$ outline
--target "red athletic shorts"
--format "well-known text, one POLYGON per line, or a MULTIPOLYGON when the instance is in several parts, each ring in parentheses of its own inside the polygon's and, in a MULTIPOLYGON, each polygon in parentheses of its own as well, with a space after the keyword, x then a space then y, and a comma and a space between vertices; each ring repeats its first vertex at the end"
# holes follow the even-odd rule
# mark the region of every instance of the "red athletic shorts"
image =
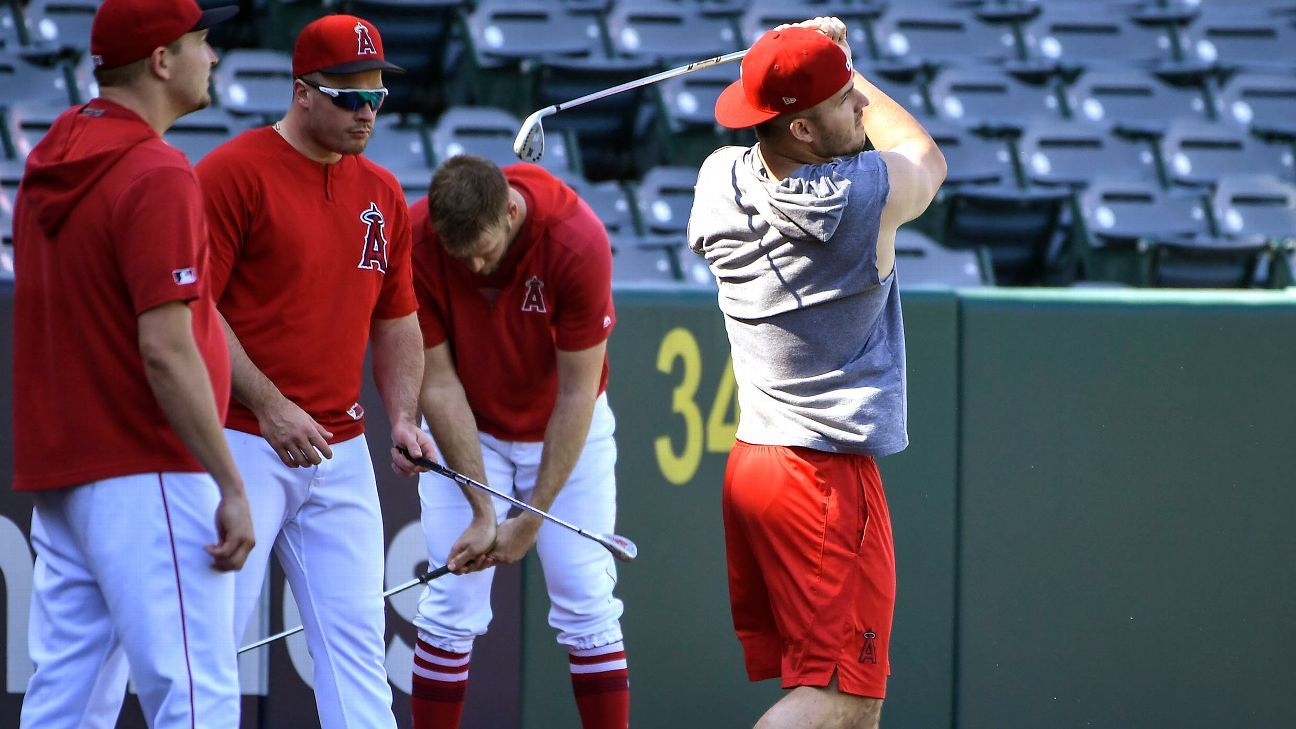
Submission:
POLYGON ((827 686, 836 672, 840 692, 884 699, 889 668, 888 651, 895 597, 895 567, 891 524, 879 473, 871 456, 830 453, 797 447, 753 445, 738 441, 730 453, 722 492, 731 606, 735 629, 744 651, 750 681, 781 677, 783 687, 827 686))

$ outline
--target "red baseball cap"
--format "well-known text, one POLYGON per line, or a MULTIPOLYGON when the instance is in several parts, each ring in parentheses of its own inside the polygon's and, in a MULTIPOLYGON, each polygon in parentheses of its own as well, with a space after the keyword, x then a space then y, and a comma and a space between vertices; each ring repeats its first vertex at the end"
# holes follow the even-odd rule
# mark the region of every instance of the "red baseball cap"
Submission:
POLYGON ((853 71, 844 50, 824 34, 808 28, 793 27, 782 30, 769 30, 752 46, 742 62, 740 79, 729 86, 718 97, 715 108, 716 120, 724 127, 736 129, 750 127, 772 119, 781 114, 805 110, 831 97, 851 80, 853 71))
POLYGON ((404 72, 400 67, 385 61, 382 40, 375 26, 367 21, 352 15, 336 14, 322 17, 308 24, 298 36, 293 53, 293 75, 298 78, 313 72, 344 74, 376 69, 404 72))
POLYGON ((90 47, 92 62, 95 68, 109 69, 125 65, 148 57, 156 48, 169 45, 187 33, 207 29, 234 16, 239 11, 237 6, 224 6, 202 11, 194 0, 104 0, 96 12, 91 28, 90 47))

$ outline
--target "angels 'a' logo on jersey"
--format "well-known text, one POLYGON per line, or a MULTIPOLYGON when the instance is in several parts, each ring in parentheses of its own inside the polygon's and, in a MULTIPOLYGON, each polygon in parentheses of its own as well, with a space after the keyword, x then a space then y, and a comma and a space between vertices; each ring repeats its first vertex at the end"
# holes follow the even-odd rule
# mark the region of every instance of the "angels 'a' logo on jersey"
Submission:
POLYGON ((547 309, 543 293, 544 284, 537 276, 533 275, 526 283, 526 290, 521 310, 525 312, 547 313, 547 309))
POLYGON ((357 35, 357 56, 372 55, 378 55, 377 49, 368 29, 363 23, 357 22, 354 30, 357 35))
POLYGON ((360 214, 359 219, 367 225, 364 236, 364 247, 358 268, 375 270, 386 274, 388 241, 385 235, 385 218, 375 203, 371 202, 370 207, 360 214))

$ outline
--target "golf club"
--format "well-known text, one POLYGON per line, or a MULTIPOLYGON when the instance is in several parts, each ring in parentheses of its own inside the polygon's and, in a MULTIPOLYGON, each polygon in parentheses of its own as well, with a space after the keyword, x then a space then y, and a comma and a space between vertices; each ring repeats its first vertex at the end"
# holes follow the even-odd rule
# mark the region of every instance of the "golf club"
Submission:
POLYGON ((529 162, 537 162, 542 158, 544 151, 544 134, 541 122, 543 117, 577 106, 626 91, 635 89, 701 69, 726 63, 741 59, 748 53, 747 49, 695 62, 585 95, 573 100, 549 106, 534 112, 527 117, 515 138, 513 150, 519 158, 529 162))
POLYGON ((624 562, 633 561, 637 555, 637 546, 630 540, 622 536, 614 534, 597 535, 556 517, 527 503, 505 494, 430 459, 420 457, 415 459, 402 447, 401 452, 415 464, 429 469, 463 486, 470 486, 489 493, 512 504, 587 538, 597 542, 609 551, 617 559, 624 562))
MULTIPOLYGON (((442 566, 433 570, 429 570, 413 580, 388 590, 382 594, 384 599, 398 593, 402 592, 418 585, 432 581, 450 572, 449 566, 442 566)), ((267 637, 243 647, 238 650, 238 654, 242 654, 281 639, 295 634, 304 630, 304 626, 298 626, 267 637)))

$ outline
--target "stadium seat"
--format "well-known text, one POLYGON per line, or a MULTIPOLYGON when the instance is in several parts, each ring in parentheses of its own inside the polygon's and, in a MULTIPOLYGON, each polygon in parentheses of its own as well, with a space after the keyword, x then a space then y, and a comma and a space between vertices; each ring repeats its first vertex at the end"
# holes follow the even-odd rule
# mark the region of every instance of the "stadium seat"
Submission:
POLYGON ((25 169, 25 162, 9 160, 0 160, 0 220, 3 220, 5 225, 9 224, 12 219, 18 191, 25 169))
POLYGON ((1203 88, 1184 85, 1172 85, 1145 71, 1134 69, 1096 69, 1085 72, 1066 88, 1065 92, 1071 117, 1082 121, 1105 125, 1113 125, 1160 134, 1171 118, 1177 117, 1207 119, 1211 118, 1203 88))
POLYGON ((981 20, 973 10, 935 4, 913 3, 892 3, 873 23, 873 30, 879 52, 879 59, 912 59, 932 64, 982 62, 1001 62, 1019 59, 1023 56, 1017 45, 1012 26, 1007 23, 992 23, 981 20))
POLYGON ((683 243, 677 249, 678 255, 679 275, 685 285, 690 287, 715 290, 717 286, 716 280, 710 269, 706 260, 701 256, 695 253, 683 243))
POLYGON ((1133 4, 1118 6, 1087 2, 1067 3, 1039 3, 1040 12, 1023 26, 1022 32, 1028 56, 1033 59, 1057 64, 1065 68, 1081 68, 1117 66, 1127 68, 1162 64, 1174 59, 1167 25, 1137 22, 1129 16, 1129 9, 1133 4))
POLYGON ((1242 73, 1232 77, 1219 93, 1221 117, 1261 134, 1271 134, 1296 138, 1296 76, 1282 75, 1267 75, 1242 73))
MULTIPOLYGON (((514 116, 502 110, 482 107, 453 107, 445 112, 430 131, 432 161, 435 165, 457 154, 469 153, 484 157, 502 166, 519 162, 511 147, 521 124, 514 116)), ((565 140, 562 133, 545 131, 545 151, 540 164, 550 169, 570 169, 570 162, 565 140)))
POLYGON ((951 190, 946 204, 942 239, 946 246, 956 249, 986 250, 991 260, 995 283, 1003 285, 1041 284, 1054 279, 1069 283, 1073 269, 1069 251, 1059 243, 1070 195, 1066 189, 968 185, 951 190))
POLYGON ((641 227, 647 234, 684 234, 691 211, 698 170, 691 167, 654 167, 633 187, 641 227))
POLYGON ((66 104, 54 106, 46 105, 13 104, 9 107, 5 115, 7 143, 15 159, 24 160, 56 120, 67 108, 66 104))
POLYGON ((1288 147, 1263 144, 1232 126, 1188 120, 1176 120, 1170 124, 1160 142, 1162 159, 1169 180, 1178 184, 1198 186, 1212 185, 1218 178, 1244 170, 1253 173, 1270 174, 1291 180, 1294 174, 1292 149, 1288 147))
POLYGON ((701 5, 686 3, 664 3, 653 0, 620 0, 612 8, 607 17, 608 34, 613 52, 618 56, 647 58, 663 66, 674 66, 739 50, 739 44, 734 27, 726 17, 704 14, 701 5))
POLYGON ((985 286, 987 282, 983 273, 981 260, 974 250, 953 250, 944 248, 930 238, 909 226, 903 226, 897 232, 895 243, 895 263, 897 279, 903 288, 936 286, 957 288, 985 286))
POLYGON ((1041 117, 1061 118, 1061 106, 1054 88, 1047 84, 1029 84, 998 68, 986 67, 950 67, 939 72, 929 85, 930 100, 937 115, 966 127, 986 127, 1016 129, 1032 118, 1041 117))
POLYGON ((207 154, 217 147, 248 128, 247 121, 234 116, 219 108, 208 108, 187 115, 178 119, 171 127, 164 136, 165 141, 185 153, 191 164, 196 164, 207 154))
POLYGON ((946 187, 972 184, 1007 185, 1016 184, 1017 178, 1010 150, 1003 140, 980 137, 951 122, 940 119, 918 116, 920 122, 936 142, 946 159, 948 169, 946 187))
POLYGON ((780 0, 754 0, 737 21, 744 47, 749 47, 765 32, 781 24, 799 22, 828 12, 842 20, 847 26, 847 40, 852 50, 852 56, 856 62, 875 60, 879 57, 871 25, 886 3, 873 0, 863 0, 849 4, 834 2, 829 8, 809 0, 792 1, 780 0))
POLYGON ((380 115, 376 120, 374 130, 365 151, 365 156, 374 162, 392 171, 406 169, 430 170, 431 165, 423 132, 417 117, 406 120, 394 115, 380 115))
POLYGON ((1271 267, 1270 250, 1267 242, 1247 239, 1239 240, 1209 238, 1189 241, 1158 241, 1153 245, 1149 281, 1151 286, 1185 288, 1247 288, 1267 285, 1271 267))
MULTIPOLYGON (((576 143, 582 172, 588 179, 629 178, 640 176, 643 170, 663 160, 666 156, 656 91, 650 87, 642 87, 567 110, 544 119, 545 137, 561 132, 570 134, 576 143)), ((648 75, 657 70, 655 63, 641 59, 570 59, 550 58, 539 63, 533 78, 531 98, 536 109, 562 103, 648 75)))
POLYGON ((293 83, 291 55, 281 52, 257 50, 237 50, 226 53, 213 72, 213 80, 219 105, 227 111, 236 115, 257 117, 267 121, 281 116, 290 105, 293 83))
POLYGON ((101 0, 29 0, 24 11, 31 27, 35 29, 40 41, 57 47, 84 50, 89 48, 91 26, 101 0))
POLYGON ((1296 239, 1296 186, 1270 176, 1240 174, 1220 178, 1211 200, 1214 218, 1221 234, 1230 237, 1265 236, 1285 246, 1296 239))
POLYGON ((1226 70, 1290 73, 1296 69, 1296 55, 1291 51, 1296 45, 1296 30, 1288 19, 1272 16, 1261 10, 1210 5, 1202 7, 1197 17, 1181 31, 1180 42, 1187 57, 1201 63, 1213 65, 1226 70))
POLYGON ((347 0, 344 5, 346 11, 372 22, 381 30, 385 59, 405 69, 406 74, 384 74, 384 85, 392 92, 385 107, 391 111, 428 113, 437 109, 447 101, 447 80, 453 77, 464 50, 463 44, 455 38, 454 29, 468 6, 467 0, 347 0))
POLYGON ((1167 191, 1157 184, 1145 181, 1099 177, 1090 181, 1086 189, 1077 194, 1078 227, 1086 276, 1091 279, 1112 280, 1141 285, 1147 280, 1147 256, 1156 241, 1187 240, 1209 238, 1212 234, 1207 208, 1201 195, 1183 190, 1167 191))
POLYGON ((480 67, 492 67, 555 55, 587 57, 604 51, 601 33, 597 19, 582 15, 574 15, 560 5, 529 0, 482 0, 468 16, 467 22, 475 61, 480 67))
POLYGON ((921 65, 899 62, 879 62, 861 61, 854 64, 856 70, 874 85, 913 114, 928 114, 932 112, 924 82, 926 75, 921 65))
POLYGON ((80 93, 74 88, 70 93, 69 85, 70 72, 62 62, 51 65, 40 65, 30 62, 20 54, 6 50, 0 50, 0 108, 15 103, 22 103, 55 106, 62 105, 66 106, 78 101, 80 93))
POLYGON ((405 169, 391 170, 396 177, 405 195, 407 203, 411 205, 427 195, 431 179, 434 171, 429 169, 403 168, 405 169))
POLYGON ((675 271, 675 264, 668 248, 658 243, 647 243, 635 236, 618 237, 611 241, 613 253, 612 283, 614 287, 661 286, 673 286, 678 284, 680 280, 675 271))
POLYGON ((668 133, 669 156, 672 164, 699 166, 710 152, 721 145, 736 143, 738 135, 717 125, 714 116, 715 103, 721 91, 739 77, 740 67, 736 62, 707 68, 660 82, 656 85, 661 100, 662 112, 668 133))
POLYGON ((1155 183, 1160 179, 1153 151, 1149 146, 1122 138, 1099 126, 1080 122, 1050 121, 1035 121, 1025 127, 1017 144, 1024 174, 1030 182, 1041 184, 1083 186, 1095 175, 1138 180, 1155 183))
POLYGON ((561 180, 575 191, 590 207, 603 223, 609 236, 628 236, 636 234, 635 217, 628 195, 620 183, 610 180, 599 182, 590 182, 575 172, 554 172, 561 180))

